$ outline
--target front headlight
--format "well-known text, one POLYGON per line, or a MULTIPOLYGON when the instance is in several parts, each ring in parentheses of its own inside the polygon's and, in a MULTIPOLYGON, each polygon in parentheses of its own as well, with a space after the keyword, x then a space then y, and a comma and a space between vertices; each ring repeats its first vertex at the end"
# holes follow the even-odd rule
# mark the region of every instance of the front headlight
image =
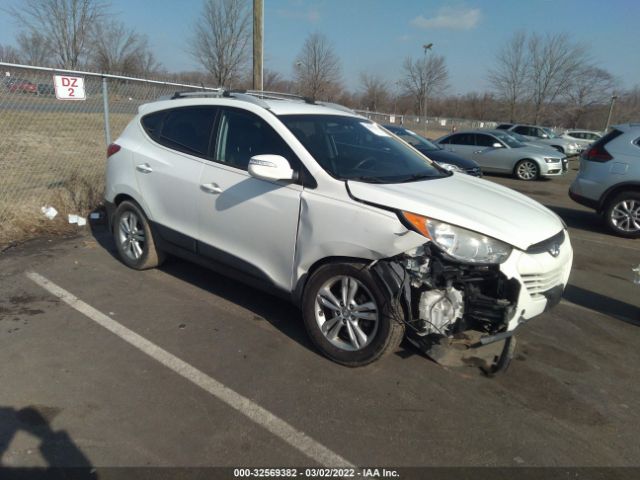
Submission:
POLYGON ((452 257, 463 262, 489 264, 498 264, 504 262, 509 256, 512 250, 510 245, 490 237, 459 227, 443 222, 408 212, 402 212, 405 219, 419 232, 431 240, 445 252, 452 257))
POLYGON ((451 164, 442 162, 437 162, 439 166, 440 166, 449 171, 456 172, 463 172, 465 171, 456 165, 451 164))
POLYGON ((545 162, 548 163, 559 163, 560 161, 560 159, 551 157, 544 157, 545 162))

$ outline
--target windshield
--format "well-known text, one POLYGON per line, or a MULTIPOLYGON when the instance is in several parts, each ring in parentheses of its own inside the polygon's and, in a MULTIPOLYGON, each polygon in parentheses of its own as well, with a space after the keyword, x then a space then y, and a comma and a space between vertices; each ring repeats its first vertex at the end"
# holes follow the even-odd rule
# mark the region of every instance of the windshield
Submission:
POLYGON ((509 132, 509 134, 499 130, 490 132, 497 138, 511 148, 518 148, 526 146, 519 141, 509 132))
POLYGON ((393 130, 390 129, 390 131, 411 145, 415 147, 420 147, 421 150, 425 151, 440 150, 440 148, 427 139, 421 136, 410 130, 405 129, 401 129, 393 130))
POLYGON ((527 143, 525 142, 529 141, 527 138, 520 134, 513 131, 509 131, 508 134, 508 135, 512 137, 516 140, 522 143, 527 143))
POLYGON ((279 118, 298 139, 321 166, 331 175, 342 180, 357 180, 372 183, 395 183, 450 176, 449 173, 392 136, 380 126, 365 119, 342 116, 318 115, 284 115, 279 118))

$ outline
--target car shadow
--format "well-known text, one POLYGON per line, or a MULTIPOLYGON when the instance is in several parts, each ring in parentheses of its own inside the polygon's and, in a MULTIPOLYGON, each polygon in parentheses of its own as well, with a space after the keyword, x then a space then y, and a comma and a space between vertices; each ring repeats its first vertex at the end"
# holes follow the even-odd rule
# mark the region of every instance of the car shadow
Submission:
MULTIPOLYGON (((286 300, 270 294, 220 274, 213 272, 205 267, 169 255, 167 259, 159 269, 164 272, 209 293, 241 306, 251 311, 256 321, 264 320, 296 342, 317 354, 319 354, 308 338, 302 319, 301 311, 286 300)), ((116 261, 120 261, 113 239, 105 225, 99 224, 91 224, 91 231, 96 242, 110 254, 116 261)))
POLYGON ((20 478, 49 478, 46 474, 51 471, 51 467, 79 469, 83 474, 83 478, 98 478, 88 458, 73 441, 67 431, 51 429, 50 421, 60 412, 56 408, 40 406, 29 406, 18 410, 12 407, 0 406, 0 467, 7 478, 14 478, 13 474, 20 478), (3 461, 15 436, 21 432, 27 433, 39 440, 38 450, 48 466, 40 468, 24 467, 11 468, 3 461))
POLYGON ((572 303, 606 315, 636 326, 640 326, 640 307, 629 304, 586 289, 569 284, 566 288, 563 297, 568 301, 572 303))
MULTIPOLYGON (((303 323, 301 311, 287 300, 250 286, 191 262, 169 255, 167 259, 159 269, 164 272, 209 293, 241 306, 252 312, 256 321, 263 320, 267 322, 291 339, 319 356, 324 358, 310 341, 303 323)), ((120 261, 113 239, 106 225, 101 223, 91 223, 91 232, 96 242, 116 260, 120 261)), ((402 358, 407 358, 420 353, 405 339, 396 354, 402 358)))
POLYGON ((550 205, 544 205, 561 217, 565 222, 569 228, 577 229, 599 234, 610 235, 600 218, 595 212, 575 209, 550 205))

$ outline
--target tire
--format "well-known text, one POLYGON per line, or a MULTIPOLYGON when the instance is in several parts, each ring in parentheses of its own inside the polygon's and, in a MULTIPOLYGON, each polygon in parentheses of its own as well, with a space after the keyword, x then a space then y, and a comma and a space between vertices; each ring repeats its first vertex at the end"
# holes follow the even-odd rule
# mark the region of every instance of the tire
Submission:
POLYGON ((165 258, 164 253, 157 248, 146 216, 140 207, 132 201, 123 201, 117 208, 113 217, 113 236, 119 256, 122 262, 129 267, 138 270, 154 268, 162 264, 165 258))
POLYGON ((640 238, 640 192, 636 191, 625 191, 617 195, 608 202, 604 214, 604 220, 610 231, 619 236, 627 238, 640 238))
POLYGON ((532 181, 538 179, 540 174, 540 168, 534 160, 528 159, 524 159, 519 161, 516 165, 514 169, 514 175, 517 179, 525 181, 532 181))
POLYGON ((355 367, 366 365, 397 349, 404 336, 404 313, 400 304, 392 299, 369 270, 363 264, 342 263, 324 265, 313 273, 305 288, 302 307, 304 323, 311 340, 321 353, 333 361, 346 366, 355 367))

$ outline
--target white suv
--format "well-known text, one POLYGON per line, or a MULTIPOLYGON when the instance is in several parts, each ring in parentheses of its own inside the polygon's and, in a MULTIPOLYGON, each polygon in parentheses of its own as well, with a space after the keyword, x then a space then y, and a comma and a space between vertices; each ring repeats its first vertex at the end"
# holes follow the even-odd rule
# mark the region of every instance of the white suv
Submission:
POLYGON ((427 353, 432 348, 455 343, 471 348, 503 340, 503 354, 493 368, 505 366, 505 357, 513 353, 512 334, 521 323, 547 310, 560 300, 572 264, 572 248, 564 225, 556 215, 530 198, 488 181, 445 170, 382 127, 340 106, 281 98, 276 94, 220 92, 217 96, 178 94, 172 99, 145 104, 108 152, 106 202, 116 245, 123 263, 137 270, 158 266, 168 253, 196 262, 288 298, 301 308, 306 329, 317 348, 330 359, 348 366, 365 365, 396 347, 405 335, 427 353))

